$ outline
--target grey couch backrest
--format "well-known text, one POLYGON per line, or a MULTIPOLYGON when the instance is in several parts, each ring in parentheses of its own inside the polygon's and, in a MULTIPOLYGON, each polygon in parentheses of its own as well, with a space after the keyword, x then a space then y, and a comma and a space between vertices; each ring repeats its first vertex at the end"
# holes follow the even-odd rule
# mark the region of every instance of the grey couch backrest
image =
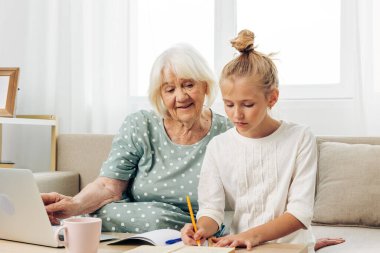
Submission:
POLYGON ((80 174, 80 190, 89 183, 93 181, 98 175, 103 162, 105 161, 110 151, 113 138, 113 135, 91 134, 63 134, 58 136, 57 143, 57 171, 72 171, 80 174))
POLYGON ((337 142, 351 144, 363 144, 380 145, 380 137, 350 137, 332 136, 318 136, 317 139, 318 144, 322 142, 330 141, 331 142, 337 142))
MULTIPOLYGON (((58 136, 57 145, 57 171, 72 171, 80 173, 80 187, 81 189, 90 182, 94 180, 98 176, 101 165, 106 159, 110 150, 113 137, 113 135, 91 134, 63 134, 58 136)), ((374 144, 380 145, 380 137, 348 137, 326 136, 321 136, 317 138, 318 143, 326 141, 349 143, 353 144, 357 143, 374 144)))

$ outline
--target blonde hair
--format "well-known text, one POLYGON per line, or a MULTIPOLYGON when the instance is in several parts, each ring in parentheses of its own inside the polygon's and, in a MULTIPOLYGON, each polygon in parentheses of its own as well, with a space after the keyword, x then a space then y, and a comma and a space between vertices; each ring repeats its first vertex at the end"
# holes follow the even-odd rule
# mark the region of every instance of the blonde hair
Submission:
POLYGON ((189 45, 185 44, 178 44, 166 50, 160 55, 158 57, 153 64, 150 76, 149 97, 150 102, 157 112, 164 117, 168 116, 167 109, 164 104, 161 95, 161 87, 163 80, 163 71, 166 69, 170 69, 178 78, 189 79, 196 81, 205 82, 207 86, 206 95, 205 106, 209 108, 214 101, 217 93, 217 88, 214 74, 208 65, 206 61, 196 49, 189 45))
POLYGON ((247 77, 251 76, 255 78, 255 80, 259 81, 263 90, 265 95, 268 95, 274 88, 278 88, 278 78, 277 69, 274 63, 271 58, 272 54, 266 55, 255 50, 254 43, 254 33, 248 30, 242 30, 235 39, 231 40, 232 46, 240 52, 240 55, 225 65, 223 69, 221 74, 220 83, 225 79, 231 79, 237 77, 247 77))

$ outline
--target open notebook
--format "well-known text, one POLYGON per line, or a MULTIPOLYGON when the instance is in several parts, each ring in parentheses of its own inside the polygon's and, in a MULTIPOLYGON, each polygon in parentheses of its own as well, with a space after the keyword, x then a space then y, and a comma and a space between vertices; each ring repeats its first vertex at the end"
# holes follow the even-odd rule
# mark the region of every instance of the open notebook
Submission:
POLYGON ((130 237, 112 242, 108 245, 120 244, 143 245, 134 249, 126 251, 126 253, 135 253, 139 252, 144 253, 166 252, 167 253, 171 252, 186 253, 199 252, 222 253, 226 253, 235 252, 233 248, 221 248, 202 246, 201 247, 195 246, 188 246, 183 244, 180 240, 176 243, 171 245, 167 245, 167 242, 172 240, 175 241, 176 239, 181 237, 181 233, 179 231, 171 229, 160 229, 148 232, 134 235, 130 237))
POLYGON ((148 246, 144 245, 125 252, 123 253, 177 253, 234 253, 236 249, 232 248, 213 247, 195 246, 189 246, 185 245, 181 244, 183 245, 160 246, 148 246))
MULTIPOLYGON (((179 231, 172 229, 157 229, 159 230, 155 230, 139 234, 137 234, 127 238, 118 240, 114 242, 111 242, 110 245, 119 244, 125 244, 144 245, 165 246, 167 241, 179 238, 181 237, 181 233, 179 231)), ((183 243, 181 242, 177 242, 181 244, 183 243)))

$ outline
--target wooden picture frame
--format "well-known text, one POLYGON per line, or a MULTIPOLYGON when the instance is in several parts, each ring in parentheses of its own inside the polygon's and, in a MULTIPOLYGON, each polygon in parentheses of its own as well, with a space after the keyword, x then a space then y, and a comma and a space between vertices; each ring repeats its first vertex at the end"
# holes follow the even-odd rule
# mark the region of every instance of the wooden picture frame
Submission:
POLYGON ((19 68, 1 68, 0 66, 0 117, 13 117, 14 115, 17 90, 18 82, 19 68))

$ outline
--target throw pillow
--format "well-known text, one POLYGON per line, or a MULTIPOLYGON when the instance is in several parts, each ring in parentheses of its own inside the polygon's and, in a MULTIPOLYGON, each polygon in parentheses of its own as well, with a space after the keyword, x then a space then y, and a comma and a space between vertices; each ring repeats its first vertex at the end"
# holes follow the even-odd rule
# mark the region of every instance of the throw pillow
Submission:
POLYGON ((350 144, 331 142, 322 142, 319 146, 318 173, 316 195, 313 222, 334 225, 380 226, 380 145, 356 144, 350 144))

